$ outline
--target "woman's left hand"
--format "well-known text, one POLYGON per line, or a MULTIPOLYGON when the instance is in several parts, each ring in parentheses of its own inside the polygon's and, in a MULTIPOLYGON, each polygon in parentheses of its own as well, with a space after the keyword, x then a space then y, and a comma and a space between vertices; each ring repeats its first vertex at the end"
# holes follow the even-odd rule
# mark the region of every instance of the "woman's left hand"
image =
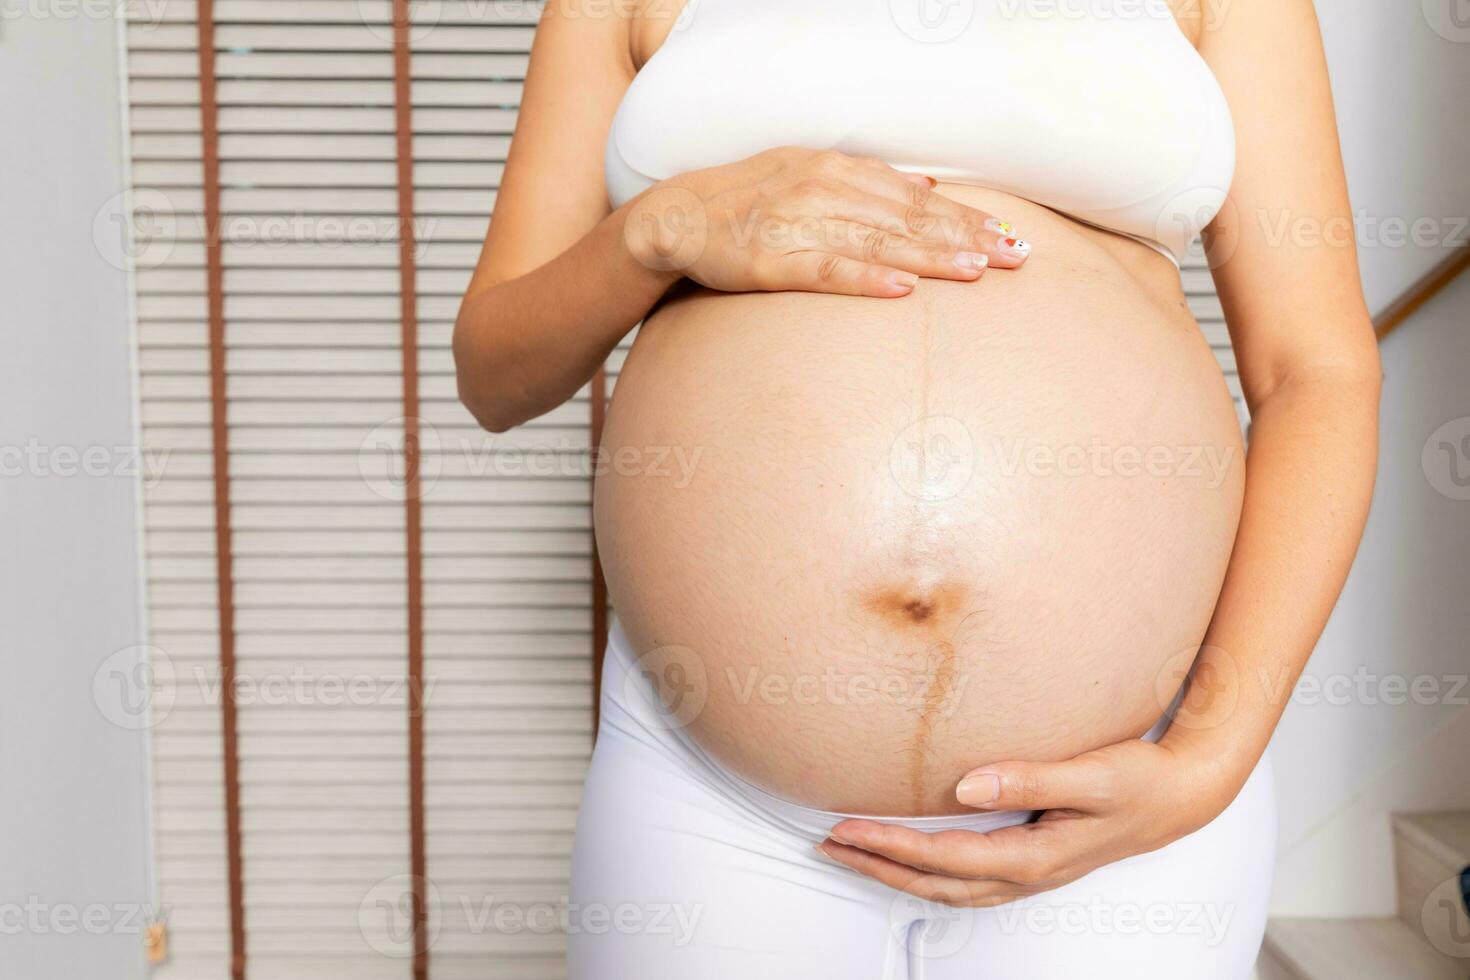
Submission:
POLYGON ((958 829, 929 833, 866 819, 849 819, 836 824, 819 849, 829 857, 894 888, 933 901, 964 907, 994 906, 1059 887, 1109 863, 1164 846, 1204 826, 1232 801, 1244 782, 1188 742, 1169 744, 1168 735, 1158 744, 1135 738, 1056 763, 1007 762, 978 768, 961 780, 956 795, 960 802, 983 810, 1045 810, 1037 821, 984 833, 958 829))

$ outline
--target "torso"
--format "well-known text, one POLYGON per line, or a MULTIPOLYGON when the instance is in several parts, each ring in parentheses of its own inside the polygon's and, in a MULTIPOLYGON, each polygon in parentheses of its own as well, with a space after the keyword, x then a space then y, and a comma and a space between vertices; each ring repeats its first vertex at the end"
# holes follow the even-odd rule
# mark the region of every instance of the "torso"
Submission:
POLYGON ((1035 248, 1019 272, 993 270, 975 284, 924 280, 906 300, 877 300, 791 293, 728 295, 695 290, 664 305, 644 325, 620 376, 604 433, 604 458, 642 461, 608 468, 596 480, 595 511, 599 548, 617 614, 638 654, 675 646, 691 653, 704 680, 690 735, 736 772, 778 795, 825 809, 887 815, 957 812, 952 786, 968 770, 991 760, 1061 758, 1144 732, 1158 717, 1207 625, 1231 550, 1244 480, 1238 423, 1220 371, 1188 311, 1174 267, 1147 247, 994 190, 941 185, 940 192, 1013 221, 1035 248))

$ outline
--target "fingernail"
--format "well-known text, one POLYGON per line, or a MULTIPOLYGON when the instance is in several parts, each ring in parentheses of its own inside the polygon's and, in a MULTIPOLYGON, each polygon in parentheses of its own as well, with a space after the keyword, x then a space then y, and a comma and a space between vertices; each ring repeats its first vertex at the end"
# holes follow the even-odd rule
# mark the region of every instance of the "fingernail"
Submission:
POLYGON ((956 797, 959 802, 971 806, 980 806, 994 802, 1000 795, 1000 782, 998 777, 993 774, 980 774, 964 777, 957 786, 956 797))
POLYGON ((988 230, 1001 234, 1008 237, 1015 235, 1015 228, 1010 223, 993 217, 986 220, 984 227, 988 230))
POLYGON ((914 287, 918 281, 919 277, 915 274, 899 270, 892 270, 888 276, 888 281, 893 285, 910 289, 914 287))
POLYGON ((1021 259, 1027 258, 1031 251, 1031 246, 1026 242, 1013 237, 1008 237, 997 243, 997 251, 1008 256, 1021 259))
POLYGON ((984 253, 970 252, 959 252, 955 257, 955 264, 961 268, 979 270, 984 270, 988 266, 989 258, 984 253))

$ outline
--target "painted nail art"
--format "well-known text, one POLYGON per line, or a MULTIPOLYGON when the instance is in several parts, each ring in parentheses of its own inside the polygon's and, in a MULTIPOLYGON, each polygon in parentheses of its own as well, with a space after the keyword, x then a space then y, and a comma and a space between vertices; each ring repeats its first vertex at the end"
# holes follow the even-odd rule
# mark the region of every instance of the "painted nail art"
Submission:
POLYGON ((986 220, 984 227, 988 230, 1007 236, 1013 236, 1015 233, 1015 228, 1010 223, 993 217, 986 220))
POLYGON ((997 250, 1003 254, 1013 257, 1025 259, 1030 254, 1031 246, 1025 241, 1013 237, 1009 237, 1004 239, 997 244, 997 250))
POLYGON ((982 270, 987 267, 989 260, 986 254, 974 252, 961 252, 956 254, 955 259, 956 265, 962 268, 978 270, 982 270))

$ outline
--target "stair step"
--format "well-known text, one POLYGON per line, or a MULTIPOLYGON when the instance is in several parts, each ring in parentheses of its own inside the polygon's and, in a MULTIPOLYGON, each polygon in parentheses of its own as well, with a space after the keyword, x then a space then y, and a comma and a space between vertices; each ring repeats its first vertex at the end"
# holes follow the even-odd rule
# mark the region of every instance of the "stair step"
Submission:
POLYGON ((1394 856, 1399 918, 1413 931, 1428 935, 1437 948, 1459 952, 1462 946, 1470 953, 1470 918, 1466 914, 1460 896, 1459 874, 1470 864, 1470 811, 1394 815, 1393 821, 1394 856))
POLYGON ((1399 919, 1286 919, 1273 919, 1268 923, 1263 949, 1261 974, 1271 980, 1466 980, 1470 975, 1470 959, 1445 956, 1399 919))
POLYGON ((1462 868, 1470 863, 1470 810, 1427 813, 1395 814, 1393 820, 1395 834, 1413 842, 1417 845, 1440 856, 1444 861, 1462 868))

